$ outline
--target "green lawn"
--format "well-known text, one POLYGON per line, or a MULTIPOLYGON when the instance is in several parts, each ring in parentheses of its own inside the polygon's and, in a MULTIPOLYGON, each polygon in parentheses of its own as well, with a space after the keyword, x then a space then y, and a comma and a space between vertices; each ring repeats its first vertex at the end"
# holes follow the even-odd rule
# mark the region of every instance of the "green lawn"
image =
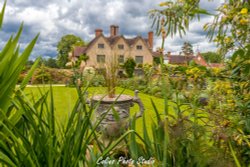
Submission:
MULTIPOLYGON (((55 114, 59 123, 60 124, 64 124, 73 108, 75 103, 77 99, 77 93, 75 88, 53 86, 53 91, 55 106, 55 114)), ((151 103, 151 99, 154 101, 157 108, 160 113, 164 112, 163 111, 163 108, 164 100, 160 98, 158 98, 141 93, 139 93, 139 97, 140 97, 145 107, 145 115, 147 122, 147 128, 151 129, 150 127, 152 120, 156 120, 155 113, 151 103)), ((33 96, 35 99, 39 97, 39 89, 36 87, 27 87, 25 91, 31 97, 33 96)), ((105 93, 105 88, 101 87, 90 87, 89 89, 88 87, 89 96, 91 96, 94 94, 101 94, 105 93)), ((142 134, 142 118, 139 118, 136 123, 137 128, 136 129, 138 133, 142 134)), ((139 109, 138 105, 134 105, 131 109, 131 115, 135 114, 134 113, 139 111, 139 109)), ((48 87, 38 86, 42 92, 44 92, 50 88, 48 87)), ((127 94, 133 96, 134 92, 130 90, 125 90, 124 94, 127 94)), ((117 94, 123 91, 123 89, 121 88, 117 88, 116 91, 117 94)))

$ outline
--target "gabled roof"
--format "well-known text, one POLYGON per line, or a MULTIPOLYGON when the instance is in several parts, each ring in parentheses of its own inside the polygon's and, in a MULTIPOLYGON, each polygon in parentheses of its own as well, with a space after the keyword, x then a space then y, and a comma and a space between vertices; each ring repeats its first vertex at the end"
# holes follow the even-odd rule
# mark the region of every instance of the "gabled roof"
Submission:
POLYGON ((122 36, 116 36, 112 37, 108 37, 106 38, 109 42, 110 45, 114 45, 121 37, 122 36))
POLYGON ((123 39, 128 46, 130 46, 129 42, 128 44, 128 39, 127 39, 122 35, 118 35, 120 36, 109 37, 105 38, 109 41, 110 46, 112 47, 121 39, 123 39))
POLYGON ((203 57, 199 54, 196 56, 195 56, 194 60, 196 64, 197 64, 208 67, 209 66, 203 57))
POLYGON ((156 51, 155 52, 151 52, 153 53, 153 57, 159 57, 163 55, 159 52, 157 51, 156 51))
POLYGON ((102 34, 103 35, 100 35, 96 37, 92 40, 90 42, 86 47, 75 47, 74 51, 74 55, 77 56, 78 56, 84 53, 88 53, 87 52, 95 43, 99 38, 103 37, 105 41, 109 44, 110 47, 113 47, 119 40, 120 39, 122 38, 127 43, 129 47, 133 47, 136 42, 141 39, 147 47, 151 53, 151 49, 150 51, 149 46, 148 39, 143 38, 140 36, 138 36, 134 38, 128 39, 126 38, 122 35, 110 37, 106 37, 102 34))
POLYGON ((90 42, 86 47, 86 49, 84 51, 85 55, 89 49, 93 46, 98 39, 103 37, 105 41, 109 44, 109 42, 105 36, 104 37, 102 33, 101 35, 100 35, 96 37, 92 40, 90 42))
POLYGON ((130 47, 134 47, 134 45, 135 45, 137 41, 142 40, 143 44, 144 43, 150 53, 151 51, 152 55, 153 53, 149 46, 148 39, 142 38, 141 36, 137 36, 137 37, 130 39, 126 39, 128 42, 130 46, 130 47))
POLYGON ((191 61, 193 61, 197 64, 199 65, 208 67, 209 66, 205 60, 200 54, 199 52, 196 56, 194 55, 190 55, 186 56, 182 55, 167 55, 167 59, 169 60, 169 64, 187 64, 191 61))

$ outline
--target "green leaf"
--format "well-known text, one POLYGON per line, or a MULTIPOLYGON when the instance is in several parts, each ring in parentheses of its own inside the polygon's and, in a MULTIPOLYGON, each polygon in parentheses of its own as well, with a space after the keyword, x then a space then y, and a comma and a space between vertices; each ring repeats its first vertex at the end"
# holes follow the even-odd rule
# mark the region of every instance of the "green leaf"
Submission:
MULTIPOLYGON (((24 51, 21 56, 17 58, 17 60, 13 63, 11 67, 7 67, 8 63, 8 61, 1 62, 2 65, 2 62, 5 68, 5 69, 9 69, 7 73, 6 73, 1 76, 5 78, 4 79, 0 84, 0 88, 2 89, 0 92, 0 108, 4 109, 5 111, 7 107, 8 107, 11 95, 13 90, 15 89, 16 83, 18 79, 20 73, 26 63, 31 52, 38 38, 38 34, 31 42, 24 51)), ((17 36, 16 37, 13 42, 14 46, 16 45, 17 41, 18 40, 22 30, 22 26, 21 26, 17 36)), ((12 56, 16 56, 15 54, 13 55, 12 53, 12 56)), ((14 49, 14 47, 10 48, 13 49, 14 49)), ((0 72, 1 74, 1 70, 0 68, 0 72)), ((8 55, 9 54, 5 55, 8 56, 8 55)))
POLYGON ((231 59, 233 60, 231 61, 235 61, 238 56, 241 57, 243 56, 245 52, 244 51, 243 49, 238 49, 238 50, 234 52, 231 59))
POLYGON ((6 165, 13 167, 16 167, 16 165, 12 162, 10 158, 1 152, 0 153, 0 162, 2 162, 6 165))
MULTIPOLYGON (((14 36, 11 36, 8 41, 7 43, 4 47, 0 53, 0 61, 2 61, 5 56, 6 53, 10 47, 12 43, 13 37, 14 36)), ((1 75, 1 74, 0 73, 0 75, 1 75)))
POLYGON ((145 114, 143 116, 143 135, 146 146, 146 149, 149 155, 149 157, 151 157, 153 153, 152 151, 151 142, 151 141, 148 134, 148 130, 146 129, 148 129, 146 125, 146 121, 145 114))
POLYGON ((199 8, 195 8, 197 9, 192 10, 192 14, 199 14, 210 15, 214 15, 212 14, 207 11, 207 10, 199 8))
MULTIPOLYGON (((129 148, 131 153, 131 157, 135 159, 138 158, 138 148, 135 135, 134 133, 131 133, 129 140, 129 144, 130 146, 129 148)), ((134 130, 136 129, 136 121, 135 123, 136 117, 133 117, 131 121, 131 129, 134 130)))
POLYGON ((22 82, 20 86, 20 89, 23 90, 24 90, 24 89, 28 83, 32 76, 35 70, 39 64, 40 60, 41 62, 41 57, 39 57, 34 63, 29 71, 27 75, 22 82))
POLYGON ((113 143, 107 148, 102 152, 101 156, 104 157, 109 153, 110 153, 110 151, 116 147, 122 140, 124 140, 125 137, 131 133, 134 133, 134 130, 129 130, 120 137, 113 143))
POLYGON ((156 114, 157 119, 158 123, 162 121, 160 117, 160 115, 156 106, 153 100, 151 98, 151 103, 153 107, 156 114))
POLYGON ((232 147, 231 143, 229 141, 229 146, 230 150, 235 162, 237 167, 241 167, 241 166, 237 157, 236 156, 235 152, 232 147))
POLYGON ((0 13, 0 28, 2 28, 2 24, 3 22, 5 9, 6 5, 6 1, 5 0, 3 7, 2 6, 2 11, 0 13))

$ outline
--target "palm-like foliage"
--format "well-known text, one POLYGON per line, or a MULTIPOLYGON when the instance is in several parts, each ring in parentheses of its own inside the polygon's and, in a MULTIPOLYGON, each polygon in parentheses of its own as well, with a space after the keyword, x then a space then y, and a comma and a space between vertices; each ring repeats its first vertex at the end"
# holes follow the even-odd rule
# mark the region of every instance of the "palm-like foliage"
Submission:
MULTIPOLYGON (((16 87, 17 80, 21 71, 24 67, 27 60, 37 40, 38 36, 35 37, 23 52, 19 55, 19 50, 18 41, 22 32, 23 26, 22 24, 16 36, 10 38, 6 45, 0 53, 0 119, 0 160, 1 164, 9 166, 87 166, 96 166, 96 160, 101 156, 111 155, 110 153, 131 131, 127 132, 108 146, 105 146, 101 143, 95 130, 101 120, 94 125, 91 122, 90 118, 94 108, 87 109, 85 95, 86 89, 82 90, 78 89, 79 98, 65 126, 56 126, 55 109, 52 88, 47 92, 41 92, 39 100, 30 99, 30 96, 25 94, 23 91, 31 77, 40 59, 36 61, 19 87, 16 87)), ((0 14, 0 23, 2 24, 4 10, 6 2, 0 14)))

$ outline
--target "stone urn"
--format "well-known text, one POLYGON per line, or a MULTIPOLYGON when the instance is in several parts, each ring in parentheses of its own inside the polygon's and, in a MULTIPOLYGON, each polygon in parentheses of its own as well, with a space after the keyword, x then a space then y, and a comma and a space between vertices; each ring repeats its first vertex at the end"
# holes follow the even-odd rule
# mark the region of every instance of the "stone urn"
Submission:
POLYGON ((139 105, 139 110, 137 114, 136 112, 136 118, 138 118, 142 116, 144 112, 144 106, 141 100, 138 96, 138 92, 136 89, 134 97, 127 95, 123 94, 119 95, 115 95, 115 97, 111 98, 107 96, 101 95, 96 95, 92 97, 89 101, 91 106, 95 108, 94 117, 94 123, 96 123, 100 122, 99 126, 98 126, 97 130, 102 132, 103 135, 107 137, 118 137, 128 128, 129 124, 130 111, 130 107, 134 106, 134 102, 135 103, 139 105))

